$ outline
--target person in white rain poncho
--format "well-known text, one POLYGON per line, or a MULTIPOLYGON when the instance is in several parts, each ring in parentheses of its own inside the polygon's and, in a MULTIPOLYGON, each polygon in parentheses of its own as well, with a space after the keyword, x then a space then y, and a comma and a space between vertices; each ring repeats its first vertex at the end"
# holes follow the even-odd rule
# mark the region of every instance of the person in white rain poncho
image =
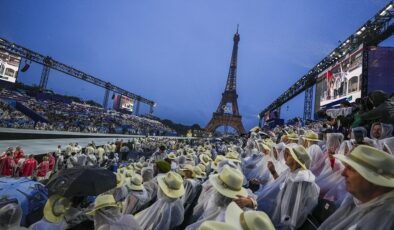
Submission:
POLYGON ((143 230, 132 215, 123 215, 119 207, 112 195, 108 194, 100 195, 96 198, 93 210, 87 212, 87 215, 93 217, 95 229, 106 230, 143 230))
POLYGON ((129 191, 124 203, 124 209, 123 213, 126 214, 134 214, 141 210, 149 201, 149 197, 147 192, 142 183, 142 178, 139 174, 134 174, 126 184, 126 188, 127 187, 129 191))
MULTIPOLYGON (((344 191, 344 181, 341 175, 342 170, 344 169, 344 165, 333 157, 338 153, 341 144, 343 140, 343 134, 339 133, 328 133, 327 136, 327 145, 326 143, 327 149, 325 163, 323 168, 320 174, 316 178, 316 182, 320 188, 320 196, 324 197, 328 191, 334 187, 338 186, 343 189, 340 190, 344 191)), ((340 203, 346 193, 339 191, 336 197, 329 198, 331 201, 335 201, 338 203, 340 203)))
POLYGON ((346 189, 351 195, 344 200, 340 208, 335 211, 330 217, 323 222, 319 229, 324 230, 354 229, 367 230, 373 229, 375 230, 394 229, 394 160, 394 156, 388 154, 375 148, 364 145, 360 145, 353 150, 348 156, 340 155, 334 156, 346 165, 343 175, 346 181, 346 189))
POLYGON ((307 216, 317 204, 318 200, 319 188, 314 182, 315 176, 307 169, 310 159, 308 154, 303 146, 297 146, 292 148, 286 147, 285 154, 286 163, 289 167, 290 171, 281 185, 279 193, 277 196, 277 202, 272 218, 271 216, 272 221, 277 229, 297 229, 303 224, 307 216))
POLYGON ((389 137, 391 138, 386 138, 382 140, 383 144, 383 151, 384 151, 392 155, 394 155, 394 137, 389 137))
POLYGON ((304 140, 304 145, 303 145, 306 149, 311 159, 309 169, 316 176, 318 176, 321 172, 324 166, 325 160, 325 156, 319 145, 316 144, 320 141, 318 137, 318 134, 312 131, 307 131, 305 135, 301 138, 304 140))
POLYGON ((370 134, 371 139, 373 139, 374 143, 377 147, 378 149, 383 150, 383 142, 382 140, 384 139, 392 136, 393 128, 394 127, 390 124, 386 124, 382 123, 375 122, 377 123, 373 123, 371 127, 370 134))
POLYGON ((197 187, 199 184, 199 182, 193 178, 197 177, 196 176, 196 173, 194 172, 195 168, 198 168, 200 171, 200 176, 201 174, 201 170, 199 167, 195 166, 195 167, 189 164, 185 164, 183 168, 180 169, 181 173, 184 177, 184 181, 185 193, 183 197, 182 198, 182 202, 184 205, 188 202, 190 202, 195 198, 197 191, 197 187))
POLYGON ((20 227, 20 223, 22 218, 22 211, 21 207, 17 204, 13 203, 10 203, 0 208, 0 229, 3 230, 18 230, 27 229, 23 227, 20 227))
POLYGON ((243 177, 242 173, 238 170, 230 167, 226 165, 219 174, 214 175, 210 177, 209 181, 213 188, 214 189, 209 198, 210 202, 207 202, 202 215, 196 222, 188 226, 185 230, 193 230, 198 228, 204 221, 211 220, 224 221, 225 213, 227 206, 231 203, 233 199, 237 199, 239 196, 244 197, 248 195, 247 191, 242 186, 243 181, 243 177))
POLYGON ((180 197, 184 195, 185 189, 184 191, 183 181, 180 175, 174 172, 169 172, 163 176, 159 176, 157 180, 159 187, 157 195, 157 201, 148 208, 137 214, 136 217, 137 220, 143 229, 148 230, 169 230, 174 228, 178 226, 183 222, 184 214, 184 208, 180 197))

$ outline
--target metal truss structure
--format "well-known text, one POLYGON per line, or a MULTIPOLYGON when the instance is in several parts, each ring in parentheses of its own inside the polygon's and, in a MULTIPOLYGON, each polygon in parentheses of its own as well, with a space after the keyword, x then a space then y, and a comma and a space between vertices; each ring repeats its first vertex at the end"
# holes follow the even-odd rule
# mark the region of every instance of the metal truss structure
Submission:
MULTIPOLYGON (((363 44, 366 46, 375 46, 390 37, 394 31, 394 4, 392 1, 363 25, 354 33, 347 38, 327 56, 324 58, 307 73, 303 76, 295 83, 268 106, 259 113, 260 119, 264 117, 265 112, 271 111, 279 107, 307 89, 315 85, 318 75, 326 69, 343 58, 348 54, 355 50, 359 45, 363 44)), ((312 116, 307 113, 312 113, 312 104, 304 104, 309 106, 304 108, 304 118, 312 116)), ((365 80, 367 76, 363 76, 363 82, 367 82, 365 80)))
POLYGON ((0 50, 8 52, 19 56, 26 59, 37 63, 43 65, 43 69, 40 82, 40 88, 45 89, 48 81, 50 69, 54 69, 61 72, 71 76, 90 83, 103 88, 106 90, 103 105, 107 109, 109 92, 112 91, 115 93, 134 99, 137 103, 141 102, 146 104, 150 106, 150 112, 153 113, 153 107, 155 106, 155 102, 125 90, 117 86, 113 85, 109 82, 106 82, 100 79, 79 70, 75 68, 59 62, 55 60, 48 56, 45 56, 36 52, 1 38, 0 39, 0 50))

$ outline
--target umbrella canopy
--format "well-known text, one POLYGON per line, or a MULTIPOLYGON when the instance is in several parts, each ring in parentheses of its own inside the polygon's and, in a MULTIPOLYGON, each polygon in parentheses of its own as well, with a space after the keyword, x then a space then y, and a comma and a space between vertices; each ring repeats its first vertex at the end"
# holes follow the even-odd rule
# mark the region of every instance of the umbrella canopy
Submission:
POLYGON ((96 196, 113 188, 116 187, 116 177, 114 173, 106 169, 101 168, 87 167, 78 167, 76 168, 64 169, 55 174, 49 181, 47 185, 50 194, 59 194, 65 197, 80 196, 96 196))

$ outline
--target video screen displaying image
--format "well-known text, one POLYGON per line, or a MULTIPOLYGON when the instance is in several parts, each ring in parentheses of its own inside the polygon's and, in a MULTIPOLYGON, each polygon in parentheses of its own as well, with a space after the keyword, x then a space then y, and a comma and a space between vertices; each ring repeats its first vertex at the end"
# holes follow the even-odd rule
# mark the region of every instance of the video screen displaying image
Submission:
POLYGON ((132 112, 133 110, 133 99, 123 96, 121 96, 120 103, 120 109, 122 109, 132 112))
POLYGON ((15 83, 16 81, 17 76, 21 59, 19 56, 14 55, 7 52, 0 51, 0 80, 6 81, 8 82, 15 83))
POLYGON ((335 104, 345 100, 352 102, 361 97, 362 64, 363 52, 363 48, 361 45, 357 50, 352 53, 347 55, 346 57, 324 71, 318 76, 316 92, 317 100, 319 100, 319 103, 317 103, 320 108, 335 104))

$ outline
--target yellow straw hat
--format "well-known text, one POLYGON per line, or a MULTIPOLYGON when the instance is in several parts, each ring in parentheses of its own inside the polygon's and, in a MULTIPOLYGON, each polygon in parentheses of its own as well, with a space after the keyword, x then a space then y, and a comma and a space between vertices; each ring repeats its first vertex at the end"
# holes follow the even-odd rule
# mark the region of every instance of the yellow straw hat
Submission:
POLYGON ((196 165, 204 172, 206 171, 206 166, 200 163, 201 164, 196 165))
POLYGON ((183 180, 181 176, 178 174, 174 172, 171 171, 166 174, 162 176, 158 177, 158 185, 165 195, 171 198, 177 198, 182 196, 185 192, 183 184, 183 180))
POLYGON ((120 174, 121 173, 116 173, 116 188, 119 188, 123 186, 125 178, 124 175, 120 174))
POLYGON ((290 140, 298 140, 299 138, 297 134, 295 133, 291 133, 287 135, 287 138, 290 140))
MULTIPOLYGON (((212 169, 217 170, 218 163, 220 163, 220 161, 226 160, 226 157, 222 155, 217 155, 212 165, 211 164, 212 169)), ((204 169, 203 171, 205 171, 204 169)))
POLYGON ((62 221, 65 214, 67 210, 71 207, 71 203, 68 199, 57 194, 50 196, 45 205, 43 212, 45 219, 52 223, 58 223, 62 221))
POLYGON ((238 153, 233 151, 229 151, 228 153, 227 151, 226 157, 227 159, 235 162, 241 162, 239 159, 239 155, 238 153))
POLYGON ((201 168, 197 166, 195 168, 194 166, 194 171, 193 171, 195 175, 195 177, 201 179, 205 178, 206 177, 202 175, 202 171, 203 172, 201 168))
POLYGON ((312 141, 316 141, 314 142, 320 141, 317 133, 316 133, 312 131, 307 131, 305 135, 302 138, 305 140, 312 141))
POLYGON ((107 207, 119 207, 114 198, 112 194, 102 194, 98 196, 97 196, 95 201, 94 208, 90 211, 85 213, 88 215, 95 215, 96 211, 97 211, 102 208, 107 207))
POLYGON ((335 154, 334 157, 345 163, 351 167, 361 175, 365 179, 371 183, 380 186, 394 188, 394 156, 370 146, 364 145, 359 145, 352 151, 346 156, 344 155, 335 154))
POLYGON ((206 166, 206 164, 207 166, 210 160, 211 160, 210 157, 204 154, 202 154, 199 156, 200 162, 201 163, 206 166))
POLYGON ((184 171, 188 171, 192 172, 192 177, 194 178, 196 176, 194 171, 194 167, 190 164, 186 164, 179 170, 183 173, 184 171))
POLYGON ((237 195, 243 196, 247 196, 247 191, 242 187, 243 181, 243 175, 239 170, 232 168, 227 165, 225 165, 220 173, 212 176, 209 179, 209 180, 215 189, 221 194, 227 197, 232 198, 237 198, 237 195))
POLYGON ((275 230, 275 227, 266 213, 259 211, 243 211, 236 203, 232 202, 228 206, 225 213, 225 222, 239 229, 258 230, 262 229, 267 230, 275 230))
POLYGON ((309 169, 308 168, 307 165, 309 165, 310 161, 310 157, 306 150, 303 146, 299 145, 295 146, 297 147, 286 147, 289 151, 294 160, 305 170, 309 169))
POLYGON ((176 159, 176 155, 173 153, 171 153, 167 155, 168 158, 172 160, 176 159))
POLYGON ((126 184, 126 186, 132 190, 140 191, 143 190, 144 187, 142 183, 143 183, 143 181, 142 176, 138 174, 135 174, 130 178, 129 183, 126 184))

